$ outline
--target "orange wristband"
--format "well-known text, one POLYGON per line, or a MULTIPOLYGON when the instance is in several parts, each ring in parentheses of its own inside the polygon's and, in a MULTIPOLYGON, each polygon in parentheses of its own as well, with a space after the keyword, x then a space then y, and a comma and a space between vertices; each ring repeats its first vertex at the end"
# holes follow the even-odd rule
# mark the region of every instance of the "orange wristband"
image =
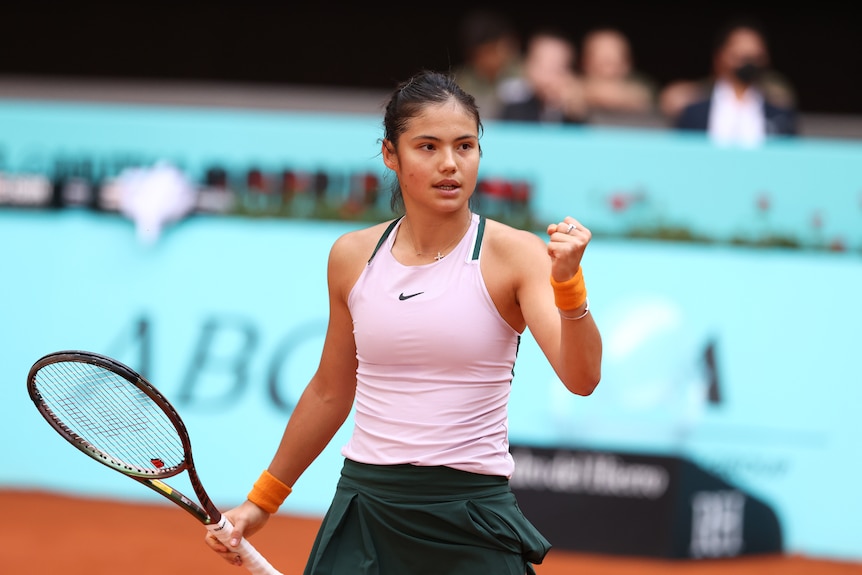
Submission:
POLYGON ((558 282, 551 275, 550 282, 554 291, 555 302, 557 309, 568 310, 575 309, 583 305, 587 298, 587 292, 581 267, 579 267, 575 275, 570 279, 563 282, 558 282))
POLYGON ((268 470, 264 470, 254 485, 247 497, 248 500, 255 504, 268 513, 275 513, 286 498, 292 491, 291 487, 285 484, 271 474, 268 470))

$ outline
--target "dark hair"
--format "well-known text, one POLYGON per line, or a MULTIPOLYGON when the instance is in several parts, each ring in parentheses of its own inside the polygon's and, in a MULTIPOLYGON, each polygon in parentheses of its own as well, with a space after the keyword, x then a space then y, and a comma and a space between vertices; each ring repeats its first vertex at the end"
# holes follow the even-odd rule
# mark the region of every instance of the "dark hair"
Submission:
POLYGON ((569 44, 575 52, 578 46, 573 36, 564 28, 554 23, 543 23, 532 28, 528 36, 528 42, 533 39, 541 37, 549 37, 563 42, 569 44))
POLYGON ((766 47, 768 46, 769 40, 765 26, 760 20, 752 16, 740 15, 726 20, 715 32, 713 38, 712 53, 716 54, 724 48, 732 35, 736 32, 743 29, 752 31, 760 37, 766 47))
MULTIPOLYGON (((397 148, 398 140, 406 130, 409 122, 423 111, 427 105, 441 104, 453 99, 459 103, 467 113, 475 119, 480 137, 483 131, 479 110, 474 97, 463 90, 451 74, 426 70, 422 70, 397 86, 386 105, 383 122, 384 138, 397 148)), ((403 207, 403 200, 397 178, 392 187, 390 205, 393 212, 399 212, 403 207)))
POLYGON ((460 26, 460 38, 462 57, 466 59, 471 58, 474 51, 481 46, 508 37, 514 39, 518 39, 518 33, 507 16, 502 13, 492 9, 477 9, 465 15, 460 26))

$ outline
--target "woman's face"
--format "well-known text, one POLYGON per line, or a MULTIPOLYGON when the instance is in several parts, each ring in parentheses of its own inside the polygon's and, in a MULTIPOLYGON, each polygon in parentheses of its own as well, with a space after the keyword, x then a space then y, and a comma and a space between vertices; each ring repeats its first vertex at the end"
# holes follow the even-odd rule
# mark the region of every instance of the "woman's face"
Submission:
POLYGON ((609 31, 591 33, 585 42, 582 57, 582 67, 585 75, 594 78, 605 80, 617 80, 625 78, 631 71, 630 53, 626 38, 617 33, 609 31))
POLYGON ((406 208, 420 206, 446 212, 456 211, 467 203, 476 186, 480 157, 478 127, 475 118, 453 98, 444 103, 427 105, 421 113, 410 120, 405 131, 398 137, 397 150, 391 141, 383 141, 384 164, 395 172, 398 178, 406 208))
POLYGON ((769 56, 765 42, 758 32, 745 28, 740 28, 732 33, 717 56, 715 65, 717 76, 731 77, 736 69, 745 64, 753 64, 761 68, 769 65, 769 56))
POLYGON ((542 35, 533 38, 530 42, 524 65, 524 74, 536 94, 543 100, 558 103, 560 93, 572 76, 572 67, 574 63, 575 55, 574 49, 571 44, 560 38, 542 35))

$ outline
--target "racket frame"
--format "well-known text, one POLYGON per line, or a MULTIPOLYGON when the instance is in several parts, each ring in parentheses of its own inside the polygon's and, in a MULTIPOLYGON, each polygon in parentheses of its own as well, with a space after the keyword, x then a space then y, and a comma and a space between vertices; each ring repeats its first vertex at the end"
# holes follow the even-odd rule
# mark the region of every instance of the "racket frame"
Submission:
MULTIPOLYGON (((234 528, 230 521, 215 506, 203 487, 193 463, 190 440, 187 430, 178 413, 167 399, 150 383, 142 376, 124 364, 107 356, 91 352, 70 350, 50 353, 37 360, 31 368, 27 380, 28 392, 40 413, 59 434, 81 451, 97 461, 135 480, 169 499, 204 524, 210 533, 227 547, 234 528), (137 470, 122 464, 84 440, 63 424, 52 412, 39 393, 36 380, 39 370, 49 365, 62 362, 76 362, 92 365, 109 371, 123 378, 146 394, 165 414, 175 429, 181 442, 184 460, 176 465, 155 471, 137 470), (185 470, 200 505, 159 479, 178 475, 185 470)), ((244 536, 233 549, 239 554, 245 567, 254 575, 281 575, 244 536)))
POLYGON ((35 361, 28 374, 27 381, 28 393, 42 416, 61 436, 78 449, 93 459, 135 480, 169 499, 193 516, 204 525, 214 525, 220 522, 221 514, 204 489, 194 465, 189 434, 178 412, 163 394, 141 375, 126 365, 112 358, 93 352, 73 350, 65 350, 48 354, 35 361), (165 414, 175 429, 181 442, 184 460, 179 464, 155 472, 134 468, 117 461, 76 434, 58 419, 42 398, 37 385, 37 375, 42 368, 53 364, 70 362, 83 363, 107 370, 131 383, 151 399, 165 414), (160 479, 178 475, 187 471, 189 481, 200 505, 160 479))

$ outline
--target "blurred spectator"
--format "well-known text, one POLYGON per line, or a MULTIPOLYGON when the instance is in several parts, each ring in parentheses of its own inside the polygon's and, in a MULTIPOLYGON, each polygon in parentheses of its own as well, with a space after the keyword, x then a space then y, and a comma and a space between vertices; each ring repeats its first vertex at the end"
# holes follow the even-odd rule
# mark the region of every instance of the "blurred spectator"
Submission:
POLYGON ((634 62, 629 39, 623 32, 614 28, 604 27, 591 30, 584 36, 581 46, 581 69, 583 76, 587 104, 591 112, 650 114, 655 111, 657 96, 656 82, 634 68, 634 62))
MULTIPOLYGON (((714 75, 700 79, 694 80, 678 80, 670 83, 659 93, 659 108, 664 117, 673 122, 685 106, 708 96, 714 82, 714 75)), ((776 106, 788 108, 795 108, 797 104, 795 91, 786 77, 768 65, 763 69, 758 85, 769 102, 776 106)), ((754 31, 760 38, 768 58, 768 49, 765 34, 758 24, 744 20, 739 20, 728 23, 718 32, 713 52, 713 68, 715 68, 715 57, 720 46, 735 28, 744 28, 754 31)))
POLYGON ((561 123, 585 123, 588 111, 583 81, 576 73, 576 46, 563 32, 549 28, 534 31, 528 38, 524 57, 523 76, 519 85, 508 86, 504 96, 506 100, 501 113, 502 120, 561 123))
POLYGON ((474 96, 484 119, 494 119, 499 117, 502 106, 501 91, 505 90, 506 83, 514 81, 521 76, 521 47, 519 35, 507 17, 493 10, 477 10, 467 14, 461 22, 460 37, 463 63, 454 70, 456 80, 463 89, 474 96))
POLYGON ((738 21, 723 27, 719 32, 713 52, 713 74, 708 80, 699 82, 680 82, 669 85, 662 94, 663 110, 676 128, 706 131, 715 142, 758 145, 768 135, 795 135, 798 131, 795 98, 789 84, 779 75, 770 69, 770 58, 764 33, 754 22, 738 21))

